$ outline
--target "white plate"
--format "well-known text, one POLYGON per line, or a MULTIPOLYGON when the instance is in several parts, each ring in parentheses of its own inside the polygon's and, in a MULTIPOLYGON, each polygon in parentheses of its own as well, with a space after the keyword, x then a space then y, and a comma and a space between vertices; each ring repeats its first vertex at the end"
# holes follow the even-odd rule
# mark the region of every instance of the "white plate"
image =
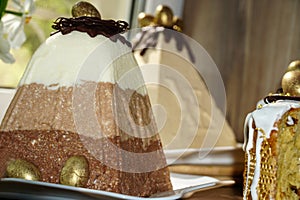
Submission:
MULTIPOLYGON (((170 200, 177 199, 181 198, 182 194, 174 194, 169 196, 156 198, 146 198, 131 196, 110 192, 103 191, 62 185, 43 182, 34 181, 30 181, 22 179, 8 178, 3 178, 0 182, 0 198, 11 198, 37 200, 71 200, 82 199, 86 200, 105 199, 125 199, 138 200, 142 199, 155 200, 170 200)), ((218 182, 218 179, 206 176, 198 176, 192 175, 176 174, 172 173, 171 178, 172 184, 174 189, 179 189, 183 188, 197 185, 204 184, 202 188, 208 187, 218 182)))
POLYGON ((240 144, 236 147, 229 146, 221 147, 215 147, 212 149, 182 149, 168 150, 164 150, 166 157, 168 165, 184 164, 211 165, 231 165, 239 163, 244 163, 244 153, 240 144))

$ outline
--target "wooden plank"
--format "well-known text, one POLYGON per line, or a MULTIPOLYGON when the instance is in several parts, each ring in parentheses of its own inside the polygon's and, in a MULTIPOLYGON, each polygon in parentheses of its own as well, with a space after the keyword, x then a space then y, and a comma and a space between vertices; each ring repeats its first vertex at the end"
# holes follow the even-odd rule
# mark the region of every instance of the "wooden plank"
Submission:
POLYGON ((243 142, 243 125, 246 114, 254 109, 257 101, 262 98, 270 92, 274 92, 280 85, 281 78, 289 62, 295 59, 300 59, 300 0, 228 0, 224 1, 218 0, 186 0, 183 18, 184 22, 184 33, 198 41, 208 52, 217 64, 222 75, 226 90, 227 98, 227 120, 235 131, 238 141, 243 142))

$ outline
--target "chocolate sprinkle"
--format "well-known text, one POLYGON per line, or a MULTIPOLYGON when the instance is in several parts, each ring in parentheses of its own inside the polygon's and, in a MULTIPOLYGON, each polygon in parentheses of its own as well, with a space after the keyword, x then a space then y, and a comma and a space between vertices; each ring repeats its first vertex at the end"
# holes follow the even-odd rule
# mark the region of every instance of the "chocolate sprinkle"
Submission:
POLYGON ((123 37, 115 36, 126 31, 129 27, 128 23, 124 21, 118 20, 119 21, 109 20, 103 20, 97 17, 80 16, 82 17, 70 18, 61 17, 56 20, 52 26, 53 29, 57 30, 57 31, 50 34, 53 35, 59 32, 61 32, 63 35, 68 34, 73 31, 77 31, 84 32, 88 33, 89 36, 94 37, 98 35, 102 35, 109 38, 114 41, 118 39, 129 46, 131 46, 129 42, 124 38, 123 37))

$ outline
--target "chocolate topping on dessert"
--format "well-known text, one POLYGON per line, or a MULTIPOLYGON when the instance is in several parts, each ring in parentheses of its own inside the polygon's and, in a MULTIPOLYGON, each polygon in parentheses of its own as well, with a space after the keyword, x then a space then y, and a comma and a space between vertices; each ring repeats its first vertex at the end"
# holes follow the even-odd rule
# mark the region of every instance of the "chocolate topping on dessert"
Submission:
POLYGON ((91 37, 94 37, 98 35, 102 35, 107 37, 111 37, 117 34, 125 32, 128 28, 129 26, 127 22, 119 20, 118 21, 110 20, 103 20, 97 17, 80 16, 82 17, 73 18, 69 18, 61 17, 56 20, 52 26, 53 29, 58 30, 50 35, 60 32, 63 34, 67 34, 75 30, 88 33, 91 37))
POLYGON ((275 102, 279 100, 287 100, 300 101, 300 97, 296 96, 279 95, 278 95, 270 95, 264 98, 264 102, 268 104, 269 103, 275 102))
POLYGON ((58 18, 53 26, 60 33, 43 43, 33 56, 22 80, 0 126, 0 178, 20 178, 107 191, 137 196, 150 196, 156 193, 172 190, 169 171, 153 115, 149 97, 140 84, 143 80, 141 72, 136 72, 129 83, 119 84, 121 78, 128 70, 136 69, 137 64, 132 54, 125 54, 114 61, 114 56, 119 56, 123 51, 129 49, 118 42, 129 43, 124 37, 118 34, 126 30, 128 25, 125 21, 101 20, 94 7, 87 3, 76 4, 74 18, 58 18), (89 59, 92 53, 92 61, 101 61, 96 63, 97 69, 91 68, 81 77, 82 62, 89 59), (107 41, 106 37, 115 42, 108 41, 104 48, 94 49, 104 41, 107 41), (92 72, 103 76, 99 77, 89 76, 92 72), (64 51, 68 51, 68 55, 61 55, 64 51), (98 67, 105 72, 100 73, 98 67), (75 30, 73 34, 67 34, 75 30), (139 86, 137 90, 135 83, 139 86))
POLYGON ((72 11, 72 18, 59 17, 52 26, 53 29, 58 30, 50 34, 53 35, 60 32, 64 35, 70 33, 74 31, 86 32, 90 37, 95 37, 98 35, 102 35, 109 38, 115 42, 118 40, 130 47, 132 46, 127 40, 118 34, 123 33, 129 28, 129 24, 126 22, 121 20, 115 21, 111 19, 109 20, 105 20, 101 19, 101 16, 97 9, 91 4, 87 2, 79 2, 73 6, 72 11))

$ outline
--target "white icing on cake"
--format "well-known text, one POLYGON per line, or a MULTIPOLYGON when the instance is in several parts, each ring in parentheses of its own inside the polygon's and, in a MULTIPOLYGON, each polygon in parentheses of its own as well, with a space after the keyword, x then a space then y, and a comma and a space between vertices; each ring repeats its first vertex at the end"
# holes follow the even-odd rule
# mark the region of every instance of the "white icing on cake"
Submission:
POLYGON ((244 145, 244 150, 247 155, 250 155, 250 151, 254 146, 253 142, 254 130, 252 125, 254 121, 257 131, 257 138, 255 146, 256 158, 255 170, 253 180, 251 185, 248 185, 248 176, 250 169, 250 156, 248 156, 247 166, 246 173, 247 175, 246 180, 246 184, 244 190, 244 199, 246 199, 247 191, 250 187, 251 195, 253 200, 258 199, 257 191, 257 187, 260 175, 260 155, 261 145, 264 138, 270 138, 271 130, 276 130, 277 132, 277 128, 274 123, 279 120, 284 114, 292 108, 299 108, 300 106, 299 102, 295 101, 284 100, 280 100, 275 103, 263 104, 261 108, 257 108, 254 112, 248 114, 245 121, 244 132, 244 136, 245 140, 244 145))

